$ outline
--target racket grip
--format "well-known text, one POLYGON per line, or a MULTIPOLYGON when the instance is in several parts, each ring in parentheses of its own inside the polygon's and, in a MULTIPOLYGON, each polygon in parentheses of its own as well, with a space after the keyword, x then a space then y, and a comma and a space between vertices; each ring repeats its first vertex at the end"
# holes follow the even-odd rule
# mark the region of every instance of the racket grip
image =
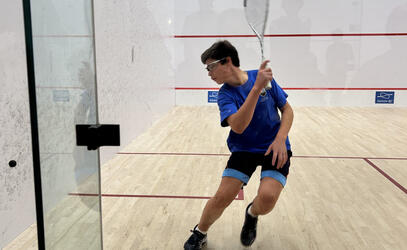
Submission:
POLYGON ((263 88, 261 92, 261 96, 265 96, 266 94, 266 90, 273 88, 271 87, 271 83, 269 81, 265 88, 263 88))

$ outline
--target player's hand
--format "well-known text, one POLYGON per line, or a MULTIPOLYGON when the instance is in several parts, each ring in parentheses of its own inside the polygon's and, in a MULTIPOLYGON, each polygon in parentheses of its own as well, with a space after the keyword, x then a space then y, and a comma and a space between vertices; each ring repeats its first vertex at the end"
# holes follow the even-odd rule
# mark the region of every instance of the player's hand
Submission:
POLYGON ((260 89, 261 89, 265 88, 268 83, 273 79, 273 75, 272 70, 269 66, 268 68, 267 65, 269 62, 269 60, 265 60, 261 65, 258 71, 257 77, 256 79, 255 86, 260 89))
POLYGON ((276 138, 273 142, 269 147, 265 154, 266 155, 270 154, 271 151, 273 151, 272 164, 273 166, 276 162, 276 160, 278 157, 277 168, 278 169, 282 168, 287 161, 288 157, 286 145, 284 140, 283 140, 276 138))

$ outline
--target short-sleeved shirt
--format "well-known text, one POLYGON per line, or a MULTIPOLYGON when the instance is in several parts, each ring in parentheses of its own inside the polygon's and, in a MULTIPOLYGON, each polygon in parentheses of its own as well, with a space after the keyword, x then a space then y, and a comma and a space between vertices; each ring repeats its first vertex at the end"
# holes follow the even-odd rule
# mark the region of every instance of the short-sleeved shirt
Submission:
MULTIPOLYGON (((230 130, 227 142, 230 152, 242 152, 265 153, 270 145, 274 140, 279 130, 281 121, 277 108, 282 108, 287 102, 286 98, 289 96, 286 93, 277 83, 274 79, 270 82, 272 87, 264 97, 260 95, 251 121, 242 134, 238 134, 230 130)), ((217 101, 220 112, 221 126, 225 127, 228 126, 226 119, 231 115, 237 112, 240 107, 242 106, 254 85, 257 75, 258 70, 247 71, 248 78, 247 82, 242 85, 235 87, 226 83, 220 88, 217 101)), ((287 150, 292 150, 287 136, 286 143, 287 150)))

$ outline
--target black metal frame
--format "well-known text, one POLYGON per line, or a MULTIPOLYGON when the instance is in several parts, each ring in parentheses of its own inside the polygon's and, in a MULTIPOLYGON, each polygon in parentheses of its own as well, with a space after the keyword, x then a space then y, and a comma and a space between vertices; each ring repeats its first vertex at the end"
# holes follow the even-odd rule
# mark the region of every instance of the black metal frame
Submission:
POLYGON ((45 249, 44 217, 43 208, 42 190, 41 179, 40 159, 37 115, 36 94, 34 63, 33 41, 32 34, 31 7, 30 0, 23 0, 24 21, 27 64, 27 73, 29 96, 31 125, 32 143, 33 166, 34 174, 35 195, 36 207, 37 230, 38 246, 39 250, 45 249))

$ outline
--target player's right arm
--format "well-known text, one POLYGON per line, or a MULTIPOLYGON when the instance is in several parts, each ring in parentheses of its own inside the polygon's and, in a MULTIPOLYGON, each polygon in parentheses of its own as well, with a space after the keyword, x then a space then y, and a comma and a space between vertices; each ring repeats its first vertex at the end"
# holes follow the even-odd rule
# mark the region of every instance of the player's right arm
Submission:
POLYGON ((241 106, 237 112, 231 115, 227 118, 227 122, 231 128, 233 132, 239 134, 243 133, 250 123, 253 116, 256 105, 258 101, 259 96, 263 88, 272 80, 273 76, 271 68, 267 68, 266 66, 269 61, 265 60, 261 65, 258 72, 256 80, 254 85, 242 106, 241 106))

